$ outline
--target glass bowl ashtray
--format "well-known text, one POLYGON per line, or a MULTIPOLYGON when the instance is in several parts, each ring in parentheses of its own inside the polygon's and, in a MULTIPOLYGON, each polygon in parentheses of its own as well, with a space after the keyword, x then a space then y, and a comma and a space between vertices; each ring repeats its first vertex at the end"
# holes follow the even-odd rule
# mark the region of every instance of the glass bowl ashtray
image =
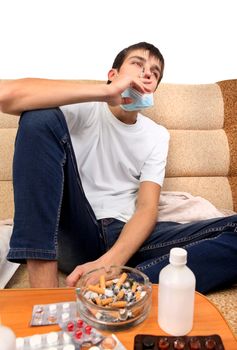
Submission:
POLYGON ((137 269, 124 266, 112 266, 108 268, 101 268, 93 270, 87 273, 80 278, 76 291, 77 297, 77 310, 80 317, 96 328, 116 330, 136 325, 143 321, 149 314, 151 306, 152 285, 148 277, 137 269))

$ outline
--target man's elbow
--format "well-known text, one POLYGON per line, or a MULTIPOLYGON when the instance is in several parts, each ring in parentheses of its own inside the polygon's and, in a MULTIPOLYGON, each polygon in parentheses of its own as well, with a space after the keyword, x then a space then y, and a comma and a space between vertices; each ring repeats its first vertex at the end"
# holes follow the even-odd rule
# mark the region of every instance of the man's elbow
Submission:
POLYGON ((11 106, 12 104, 11 102, 13 98, 13 92, 11 87, 9 83, 5 82, 1 82, 0 85, 0 111, 4 113, 11 114, 19 115, 16 111, 15 112, 11 106))

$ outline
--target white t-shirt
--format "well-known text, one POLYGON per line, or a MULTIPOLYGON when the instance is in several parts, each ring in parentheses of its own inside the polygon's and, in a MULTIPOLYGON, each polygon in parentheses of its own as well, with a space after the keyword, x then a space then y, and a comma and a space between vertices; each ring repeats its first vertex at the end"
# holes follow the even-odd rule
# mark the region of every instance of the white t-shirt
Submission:
POLYGON ((126 124, 118 120, 111 112, 106 103, 98 102, 90 102, 64 106, 60 107, 65 116, 69 130, 77 162, 79 172, 85 193, 95 213, 97 219, 107 218, 111 217, 126 222, 130 219, 135 210, 135 205, 139 183, 143 181, 152 181, 162 186, 165 173, 166 160, 168 151, 169 135, 168 131, 145 116, 138 114, 136 123, 131 125, 126 124))

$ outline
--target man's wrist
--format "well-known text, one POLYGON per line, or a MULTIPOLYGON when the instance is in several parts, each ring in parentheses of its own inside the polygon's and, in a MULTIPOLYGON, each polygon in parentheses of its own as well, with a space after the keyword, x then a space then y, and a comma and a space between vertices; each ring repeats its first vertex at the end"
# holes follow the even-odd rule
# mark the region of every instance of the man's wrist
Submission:
POLYGON ((110 266, 114 265, 118 266, 125 265, 127 261, 127 260, 122 257, 122 254, 119 254, 113 251, 113 248, 112 248, 108 251, 98 259, 98 262, 104 266, 110 266))
POLYGON ((109 102, 110 100, 111 92, 109 86, 110 85, 104 84, 98 84, 99 88, 100 88, 99 90, 98 101, 103 102, 109 102))

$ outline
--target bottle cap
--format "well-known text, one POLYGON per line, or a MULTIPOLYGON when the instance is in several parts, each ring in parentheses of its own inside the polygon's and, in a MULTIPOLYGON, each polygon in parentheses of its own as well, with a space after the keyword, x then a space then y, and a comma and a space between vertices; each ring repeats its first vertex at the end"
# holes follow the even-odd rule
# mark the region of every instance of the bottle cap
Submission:
POLYGON ((181 248, 173 248, 170 250, 170 254, 169 261, 170 263, 177 266, 181 265, 185 265, 187 261, 187 251, 185 249, 181 248))

